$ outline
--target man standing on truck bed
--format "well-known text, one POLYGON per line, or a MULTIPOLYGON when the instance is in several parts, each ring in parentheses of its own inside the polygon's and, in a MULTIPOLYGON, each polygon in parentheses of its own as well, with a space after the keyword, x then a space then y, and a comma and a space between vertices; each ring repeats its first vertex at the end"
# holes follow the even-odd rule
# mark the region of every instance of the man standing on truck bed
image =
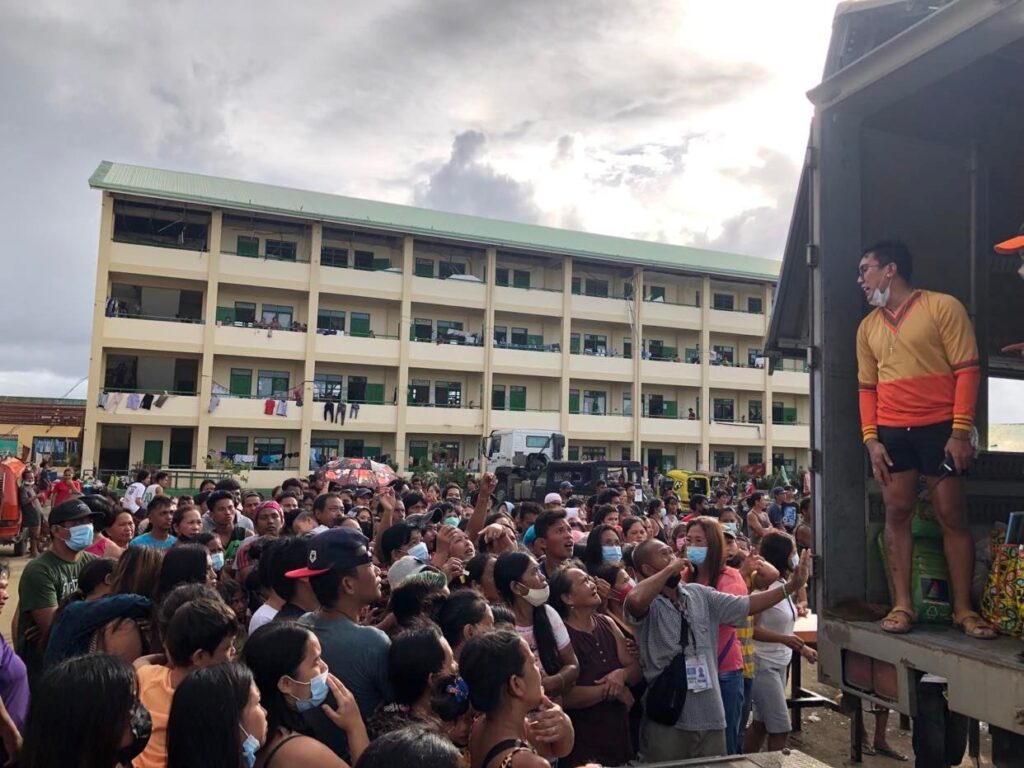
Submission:
POLYGON ((885 538, 887 560, 895 596, 894 607, 882 621, 883 630, 893 633, 908 633, 915 619, 910 584, 913 541, 911 530, 918 479, 922 474, 929 489, 936 518, 942 529, 944 550, 950 574, 955 625, 971 637, 991 639, 996 630, 973 611, 970 600, 975 548, 967 523, 966 487, 962 475, 974 454, 970 438, 981 375, 976 339, 964 306, 951 295, 912 288, 913 261, 909 249, 900 241, 882 241, 866 249, 860 261, 858 283, 874 310, 860 322, 857 337, 859 400, 863 439, 870 458, 872 473, 881 486, 886 510, 885 538))

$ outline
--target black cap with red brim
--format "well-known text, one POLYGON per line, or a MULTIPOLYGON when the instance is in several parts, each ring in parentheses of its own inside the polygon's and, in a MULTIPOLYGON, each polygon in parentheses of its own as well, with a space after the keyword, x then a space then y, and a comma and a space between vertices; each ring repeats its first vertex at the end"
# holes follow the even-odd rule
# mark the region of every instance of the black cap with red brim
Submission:
POLYGON ((1022 224, 1018 231, 1017 235, 995 245, 994 249, 997 254, 1004 255, 1015 255, 1019 252, 1024 251, 1024 224, 1022 224))
POLYGON ((294 579, 315 576, 334 570, 348 570, 372 562, 368 549, 369 540, 361 533, 349 527, 337 527, 316 535, 310 540, 306 567, 286 572, 286 577, 294 579))

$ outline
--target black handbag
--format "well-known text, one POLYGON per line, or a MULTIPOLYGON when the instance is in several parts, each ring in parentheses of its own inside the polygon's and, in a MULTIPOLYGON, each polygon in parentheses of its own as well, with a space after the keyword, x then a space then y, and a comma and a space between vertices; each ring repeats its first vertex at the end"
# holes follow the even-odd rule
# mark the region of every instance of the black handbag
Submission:
POLYGON ((688 689, 687 683, 685 653, 687 636, 689 628, 687 619, 680 611, 680 652, 673 658, 668 667, 657 676, 648 689, 645 705, 645 711, 648 718, 654 722, 666 726, 675 726, 684 708, 688 689))

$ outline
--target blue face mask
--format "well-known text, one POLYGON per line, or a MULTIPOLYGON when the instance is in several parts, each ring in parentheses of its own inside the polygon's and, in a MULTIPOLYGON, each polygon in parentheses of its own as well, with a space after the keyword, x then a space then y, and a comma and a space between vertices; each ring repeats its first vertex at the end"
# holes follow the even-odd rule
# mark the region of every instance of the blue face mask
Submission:
POLYGON ((242 745, 242 752, 247 768, 253 768, 256 761, 256 753, 261 746, 259 741, 255 737, 251 735, 239 724, 239 726, 245 736, 242 745))
POLYGON ((93 543, 94 533, 93 525, 89 523, 72 526, 69 530, 70 536, 66 543, 71 550, 77 552, 84 550, 93 543))
POLYGON ((457 527, 460 521, 458 517, 451 517, 444 519, 443 524, 446 525, 456 526, 457 527))
POLYGON ((723 523, 721 524, 724 531, 735 533, 737 534, 738 524, 734 522, 730 523, 723 523))
POLYGON ((700 566, 705 562, 707 554, 707 547, 703 546, 687 546, 686 551, 686 556, 693 565, 700 566))
POLYGON ((215 552, 211 554, 211 560, 214 571, 219 573, 225 564, 225 557, 223 552, 215 552))
POLYGON ((602 558, 605 563, 620 562, 622 559, 622 550, 620 546, 616 545, 612 546, 602 546, 602 558))
POLYGON ((421 541, 407 551, 407 554, 424 563, 429 560, 429 552, 426 544, 421 541))
POLYGON ((288 678, 299 685, 308 685, 310 688, 310 697, 305 699, 300 699, 293 696, 296 711, 303 712, 317 708, 325 702, 328 692, 328 669, 321 674, 313 678, 308 683, 304 683, 288 678))

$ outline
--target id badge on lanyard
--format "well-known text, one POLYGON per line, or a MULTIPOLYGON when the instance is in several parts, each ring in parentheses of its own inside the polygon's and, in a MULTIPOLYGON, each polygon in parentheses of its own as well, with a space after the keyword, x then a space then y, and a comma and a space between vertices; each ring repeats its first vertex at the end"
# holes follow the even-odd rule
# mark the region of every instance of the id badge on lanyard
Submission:
POLYGON ((702 692, 711 689, 710 669, 704 654, 699 654, 688 652, 685 658, 687 682, 687 687, 690 692, 702 692))

